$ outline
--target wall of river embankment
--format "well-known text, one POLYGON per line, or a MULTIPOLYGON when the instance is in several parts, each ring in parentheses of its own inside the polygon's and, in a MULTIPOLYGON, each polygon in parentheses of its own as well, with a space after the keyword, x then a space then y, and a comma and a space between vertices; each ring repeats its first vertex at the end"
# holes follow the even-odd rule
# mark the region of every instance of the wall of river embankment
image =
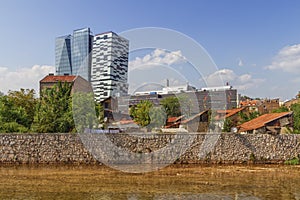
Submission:
MULTIPOLYGON (((220 135, 194 134, 185 134, 155 134, 145 137, 141 137, 141 134, 106 134, 107 138, 114 144, 119 147, 135 153, 149 153, 154 152, 167 146, 173 141, 180 141, 188 136, 190 136, 192 142, 186 144, 188 147, 184 154, 174 162, 179 163, 247 163, 281 163, 300 154, 300 135, 294 134, 279 135, 259 134, 244 135, 238 134, 229 134, 225 133, 220 135), (202 151, 209 149, 212 151, 202 151)), ((99 163, 89 152, 77 134, 56 134, 0 134, 0 163, 16 163, 37 164, 41 163, 62 164, 92 164, 99 163)), ((99 148, 110 151, 105 145, 99 148)), ((88 142, 92 144, 95 139, 88 142)), ((100 144, 95 141, 95 145, 100 144)), ((183 149, 177 149, 179 152, 183 149)), ((177 148, 181 148, 179 144, 177 148)))

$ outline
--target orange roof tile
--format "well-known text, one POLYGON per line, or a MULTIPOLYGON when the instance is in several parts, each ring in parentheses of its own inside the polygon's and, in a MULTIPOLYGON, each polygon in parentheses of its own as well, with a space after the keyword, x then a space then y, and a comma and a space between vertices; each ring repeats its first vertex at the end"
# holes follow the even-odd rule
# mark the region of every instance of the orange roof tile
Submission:
POLYGON ((227 112, 225 118, 229 117, 245 109, 247 107, 241 107, 243 108, 238 108, 227 110, 227 112))
POLYGON ((185 116, 183 115, 182 115, 178 117, 172 117, 168 118, 167 122, 170 123, 176 122, 177 121, 183 118, 185 116))
POLYGON ((207 110, 205 110, 195 115, 190 118, 183 121, 182 120, 182 124, 188 123, 189 122, 193 120, 198 117, 199 117, 205 113, 209 111, 207 110))
POLYGON ((254 106, 258 104, 260 102, 257 100, 248 100, 240 102, 240 105, 243 106, 254 106))
POLYGON ((292 114, 294 112, 283 112, 281 113, 275 113, 265 114, 254 119, 244 123, 239 126, 238 125, 239 131, 240 132, 242 132, 246 131, 253 130, 263 127, 268 123, 277 119, 284 117, 284 116, 292 114))
POLYGON ((40 82, 46 83, 49 82, 47 83, 60 82, 58 81, 65 82, 73 82, 76 78, 78 76, 70 75, 47 75, 47 76, 43 78, 40 82))
POLYGON ((136 123, 132 120, 125 120, 125 119, 118 122, 121 124, 129 124, 136 123))
POLYGON ((220 114, 225 114, 223 115, 217 115, 215 118, 215 120, 219 120, 221 119, 230 117, 239 112, 247 108, 245 107, 240 107, 242 108, 237 108, 226 110, 217 110, 217 113, 220 114))

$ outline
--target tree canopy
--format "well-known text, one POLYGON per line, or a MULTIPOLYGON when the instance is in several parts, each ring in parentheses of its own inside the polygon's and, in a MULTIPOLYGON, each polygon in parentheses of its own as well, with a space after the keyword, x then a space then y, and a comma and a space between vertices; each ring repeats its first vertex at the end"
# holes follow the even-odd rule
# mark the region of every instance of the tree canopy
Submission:
POLYGON ((164 108, 166 112, 168 117, 177 117, 181 115, 180 104, 177 97, 169 97, 162 99, 160 103, 161 103, 161 104, 164 108))
POLYGON ((32 127, 32 131, 37 132, 43 133, 48 132, 72 132, 74 128, 74 122, 72 112, 72 105, 71 90, 72 86, 70 84, 59 82, 51 88, 48 88, 42 91, 40 95, 41 96, 37 104, 36 110, 32 127))
POLYGON ((21 91, 9 91, 8 95, 0 96, 0 132, 25 132, 29 131, 34 117, 36 103, 35 94, 35 90, 24 89, 19 90, 21 91))

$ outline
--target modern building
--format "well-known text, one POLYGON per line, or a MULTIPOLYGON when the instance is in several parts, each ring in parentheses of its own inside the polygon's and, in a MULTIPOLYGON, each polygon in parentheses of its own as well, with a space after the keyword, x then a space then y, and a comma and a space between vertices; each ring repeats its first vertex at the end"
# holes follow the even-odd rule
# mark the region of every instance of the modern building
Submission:
MULTIPOLYGON (((156 106, 159 106, 161 101, 166 98, 171 97, 175 97, 181 101, 183 107, 190 107, 188 108, 183 108, 189 110, 188 116, 195 115, 202 111, 211 109, 214 110, 226 110, 230 109, 237 108, 237 90, 231 87, 225 87, 221 89, 215 90, 206 90, 200 89, 195 91, 194 87, 184 87, 188 90, 171 90, 143 91, 136 92, 134 95, 121 97, 114 101, 114 112, 128 113, 129 107, 136 105, 142 101, 147 100, 151 102, 156 106), (187 102, 182 102, 185 98, 187 102)), ((180 85, 178 88, 182 88, 180 85)), ((175 87, 171 87, 174 89, 175 87)))
POLYGON ((82 29, 74 30, 73 34, 72 43, 71 53, 72 63, 72 74, 75 75, 79 75, 85 79, 90 82, 91 78, 91 57, 92 45, 93 37, 91 34, 90 28, 84 28, 82 29))
POLYGON ((89 28, 84 28, 82 29, 74 30, 73 35, 69 35, 56 38, 55 47, 55 57, 56 75, 78 75, 90 82, 91 76, 91 57, 92 45, 93 37, 89 28))
POLYGON ((118 97, 122 96, 127 95, 128 91, 128 85, 127 81, 128 73, 128 61, 129 45, 129 41, 113 32, 105 32, 94 36, 93 45, 92 58, 91 81, 94 93, 95 99, 98 102, 102 101, 110 97, 118 97))
POLYGON ((176 86, 169 86, 167 83, 167 86, 162 88, 163 89, 157 90, 139 91, 135 92, 134 95, 145 95, 158 94, 162 95, 169 94, 177 94, 185 92, 196 91, 196 88, 192 86, 187 83, 188 84, 176 86))
POLYGON ((72 69, 71 50, 71 35, 69 35, 65 36, 57 37, 55 41, 55 60, 56 74, 61 75, 68 74, 72 74, 72 69))

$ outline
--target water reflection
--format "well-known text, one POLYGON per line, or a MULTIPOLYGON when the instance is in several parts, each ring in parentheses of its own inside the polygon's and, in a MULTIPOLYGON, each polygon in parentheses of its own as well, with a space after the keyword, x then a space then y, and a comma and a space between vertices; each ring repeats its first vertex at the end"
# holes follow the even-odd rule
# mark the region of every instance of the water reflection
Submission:
POLYGON ((127 199, 131 200, 148 199, 160 200, 167 199, 233 199, 244 200, 253 199, 300 199, 300 166, 294 166, 207 166, 183 165, 170 167, 154 172, 142 174, 130 174, 117 171, 111 169, 103 166, 84 166, 0 166, 0 199, 99 199, 103 200, 118 199, 127 199))

